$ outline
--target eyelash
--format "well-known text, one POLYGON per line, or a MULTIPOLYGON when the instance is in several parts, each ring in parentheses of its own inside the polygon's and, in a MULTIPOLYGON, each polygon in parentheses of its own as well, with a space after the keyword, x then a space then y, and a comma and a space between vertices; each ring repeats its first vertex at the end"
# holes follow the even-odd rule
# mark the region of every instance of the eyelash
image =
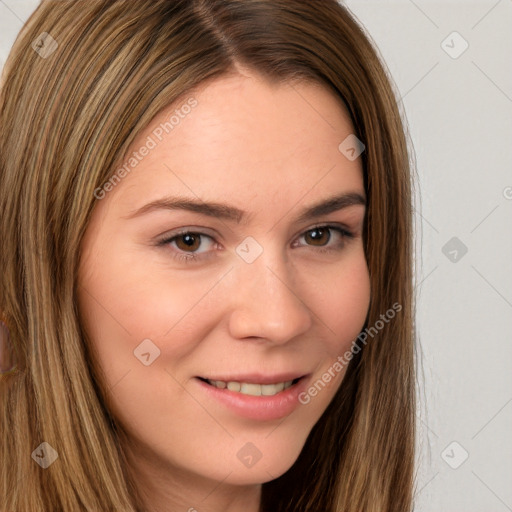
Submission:
MULTIPOLYGON (((337 232, 342 238, 341 246, 337 248, 327 248, 324 246, 317 246, 317 252, 324 253, 340 252, 344 247, 344 241, 354 238, 354 234, 347 230, 338 226, 328 225, 318 225, 307 230, 302 233, 299 238, 312 231, 319 229, 325 229, 337 232)), ((196 263, 201 260, 206 259, 212 256, 212 251, 197 254, 184 252, 179 249, 175 249, 176 251, 173 257, 180 262, 191 263, 196 263)), ((175 234, 171 237, 167 237, 161 240, 156 244, 159 246, 167 246, 181 236, 192 234, 197 236, 209 238, 215 240, 211 236, 204 233, 189 230, 185 230, 175 234)), ((315 246, 311 246, 310 247, 315 248, 315 246)))

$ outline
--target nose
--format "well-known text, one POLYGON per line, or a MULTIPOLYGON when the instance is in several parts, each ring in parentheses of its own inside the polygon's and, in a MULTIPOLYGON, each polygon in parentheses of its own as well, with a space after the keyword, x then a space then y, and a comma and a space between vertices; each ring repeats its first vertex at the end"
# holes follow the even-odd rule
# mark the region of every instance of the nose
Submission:
POLYGON ((250 338, 257 338, 276 344, 282 344, 306 332, 311 328, 313 313, 306 301, 307 297, 302 296, 303 292, 297 289, 293 282, 292 270, 281 260, 266 258, 262 255, 257 260, 250 264, 242 262, 235 270, 233 278, 230 303, 232 307, 229 320, 229 329, 232 336, 237 339, 250 338))

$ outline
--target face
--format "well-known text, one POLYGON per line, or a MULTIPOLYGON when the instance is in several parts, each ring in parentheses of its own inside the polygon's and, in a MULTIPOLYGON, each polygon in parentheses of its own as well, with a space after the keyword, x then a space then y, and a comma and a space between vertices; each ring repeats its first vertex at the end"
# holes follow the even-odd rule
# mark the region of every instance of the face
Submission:
POLYGON ((270 85, 257 75, 232 75, 212 82, 184 100, 160 113, 134 143, 128 155, 138 154, 119 181, 102 189, 84 238, 79 271, 79 306, 83 322, 105 378, 113 414, 129 435, 131 452, 143 466, 163 469, 169 474, 247 485, 270 481, 284 473, 297 458, 310 431, 337 392, 346 371, 333 363, 348 350, 364 325, 370 298, 370 285, 362 238, 365 192, 360 158, 350 160, 337 148, 354 130, 340 101, 320 85, 270 85))

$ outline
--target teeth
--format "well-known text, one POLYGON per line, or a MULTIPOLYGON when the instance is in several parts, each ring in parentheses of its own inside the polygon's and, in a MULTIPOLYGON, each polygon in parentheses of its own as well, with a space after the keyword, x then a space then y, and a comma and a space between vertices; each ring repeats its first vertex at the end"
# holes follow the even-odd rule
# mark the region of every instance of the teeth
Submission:
POLYGON ((253 396, 261 396, 262 392, 262 386, 258 384, 250 383, 242 383, 240 387, 240 393, 253 396))
POLYGON ((280 384, 276 384, 262 385, 260 386, 261 390, 261 394, 265 396, 272 396, 281 391, 283 391, 285 383, 278 383, 280 384))
POLYGON ((282 391, 291 387, 293 381, 290 381, 273 384, 265 384, 263 385, 251 383, 236 382, 232 381, 228 382, 208 380, 208 383, 220 389, 227 389, 234 392, 239 392, 246 395, 255 396, 273 396, 282 391))
POLYGON ((242 391, 241 390, 241 384, 238 382, 228 382, 227 385, 227 389, 231 391, 238 392, 242 391))

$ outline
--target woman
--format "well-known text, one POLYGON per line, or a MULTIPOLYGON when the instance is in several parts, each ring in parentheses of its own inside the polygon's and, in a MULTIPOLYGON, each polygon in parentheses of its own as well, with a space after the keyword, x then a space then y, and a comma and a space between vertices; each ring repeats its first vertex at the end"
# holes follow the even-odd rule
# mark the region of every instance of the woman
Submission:
POLYGON ((0 101, 0 236, 2 240, 0 302, 4 327, 4 372, 1 380, 0 489, 3 511, 342 511, 409 511, 412 506, 415 416, 411 225, 411 184, 404 132, 391 85, 373 47, 347 10, 333 0, 303 2, 287 0, 89 0, 85 2, 45 1, 39 6, 22 31, 5 66, 0 101), (5 372, 12 351, 17 366, 5 372))

